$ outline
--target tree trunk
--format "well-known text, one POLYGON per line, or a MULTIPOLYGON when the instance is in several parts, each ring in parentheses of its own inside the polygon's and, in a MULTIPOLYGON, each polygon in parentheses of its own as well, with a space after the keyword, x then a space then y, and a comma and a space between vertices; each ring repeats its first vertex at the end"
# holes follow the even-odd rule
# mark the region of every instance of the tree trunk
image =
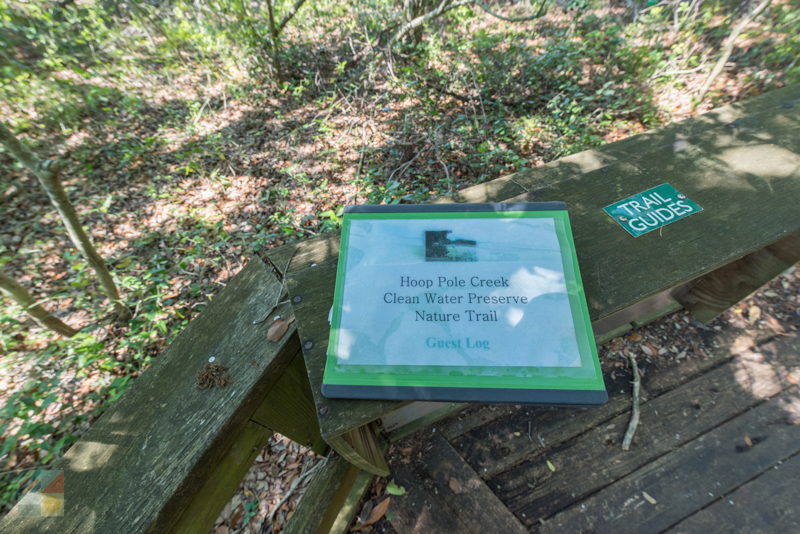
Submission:
POLYGON ((9 297, 18 303, 23 309, 43 326, 51 330, 67 337, 73 337, 78 331, 51 314, 39 305, 26 288, 0 271, 0 289, 9 297))
MULTIPOLYGON (((427 6, 433 2, 423 0, 403 0, 403 9, 405 13, 407 23, 412 21, 435 6, 427 6)), ((420 25, 411 30, 411 43, 418 46, 422 41, 424 27, 420 25)))
POLYGON ((280 55, 280 31, 276 25, 274 11, 273 0, 268 0, 266 1, 268 12, 268 19, 270 34, 270 53, 273 71, 278 83, 283 83, 284 78, 280 55))
POLYGON ((390 51, 395 42, 404 37, 408 32, 413 30, 431 20, 440 16, 446 12, 461 6, 471 4, 476 0, 441 0, 440 4, 434 9, 411 20, 404 23, 389 40, 386 44, 384 50, 390 51))
POLYGON ((113 303, 115 312, 120 320, 127 321, 131 315, 130 311, 122 302, 113 278, 104 261, 97 252, 88 236, 80 224, 76 211, 70 202, 59 179, 56 166, 41 162, 31 150, 20 142, 6 126, 0 122, 0 143, 27 168, 36 176, 59 214, 73 243, 78 249, 98 276, 103 290, 113 303))

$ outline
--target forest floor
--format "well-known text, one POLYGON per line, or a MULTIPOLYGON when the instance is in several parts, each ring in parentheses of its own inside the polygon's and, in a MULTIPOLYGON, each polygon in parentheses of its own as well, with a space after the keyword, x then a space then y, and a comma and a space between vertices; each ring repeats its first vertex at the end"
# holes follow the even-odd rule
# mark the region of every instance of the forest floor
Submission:
MULTIPOLYGON (((26 473, 55 461, 151 362, 251 255, 286 242, 337 229, 345 204, 423 202, 471 185, 696 114, 786 84, 783 70, 795 56, 775 59, 773 52, 800 24, 793 18, 768 35, 764 30, 778 15, 746 34, 706 100, 695 108, 694 98, 713 59, 725 34, 718 31, 683 47, 681 31, 669 32, 672 19, 650 21, 650 30, 632 29, 622 10, 602 8, 575 18, 557 9, 529 25, 513 26, 471 13, 454 13, 458 32, 431 31, 431 44, 415 53, 403 53, 349 77, 339 69, 346 41, 332 29, 315 60, 297 65, 298 74, 280 86, 260 82, 235 65, 226 65, 226 76, 212 76, 207 69, 171 63, 138 50, 124 72, 111 73, 99 67, 47 71, 64 93, 64 100, 2 100, 0 114, 14 118, 22 137, 35 142, 40 154, 64 162, 63 179, 81 219, 113 271, 135 316, 126 326, 116 323, 87 266, 71 247, 43 191, 8 155, 0 152, 0 164, 12 170, 0 190, 0 267, 40 297, 45 307, 81 332, 72 339, 59 339, 26 317, 16 304, 0 303, 0 513, 9 508, 28 481, 26 473)), ((271 439, 216 525, 215 532, 278 532, 286 522, 303 488, 294 482, 318 460, 312 453, 278 435, 271 439)), ((601 354, 613 354, 617 345, 678 357, 701 353, 702 328, 680 315, 643 330, 607 343, 601 354)), ((748 328, 759 323, 780 329, 781 314, 797 312, 799 274, 795 270, 718 320, 748 328)), ((30 94, 44 89, 31 83, 30 94)))

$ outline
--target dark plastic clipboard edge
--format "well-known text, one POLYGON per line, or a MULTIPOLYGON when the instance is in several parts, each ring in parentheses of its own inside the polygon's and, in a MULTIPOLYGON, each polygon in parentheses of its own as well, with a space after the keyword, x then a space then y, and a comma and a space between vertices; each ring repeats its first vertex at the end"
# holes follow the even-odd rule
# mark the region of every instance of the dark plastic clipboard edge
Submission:
POLYGON ((568 390, 546 389, 492 388, 424 387, 392 386, 357 386, 322 384, 322 394, 327 398, 389 400, 407 400, 453 402, 505 403, 556 406, 595 406, 604 404, 609 399, 606 390, 568 390))

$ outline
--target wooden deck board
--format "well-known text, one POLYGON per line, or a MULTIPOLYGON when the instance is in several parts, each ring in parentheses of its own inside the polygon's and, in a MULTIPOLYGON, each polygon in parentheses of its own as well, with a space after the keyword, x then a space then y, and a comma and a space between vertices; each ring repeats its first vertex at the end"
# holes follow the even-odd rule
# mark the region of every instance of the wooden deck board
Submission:
POLYGON ((796 490, 797 482, 800 478, 800 455, 796 454, 785 462, 781 462, 773 466, 756 478, 729 494, 718 499, 712 504, 666 531, 670 534, 689 534, 699 532, 747 532, 753 534, 800 532, 800 508, 797 501, 796 490), (763 506, 764 501, 771 503, 768 507, 763 506))
MULTIPOLYGON (((418 532, 452 532, 464 528, 465 509, 482 509, 480 504, 458 503, 444 475, 434 476, 444 448, 461 456, 463 466, 486 483, 483 487, 496 497, 531 532, 663 532, 732 531, 749 524, 752 532, 797 531, 798 517, 794 488, 800 448, 800 389, 786 374, 800 368, 800 340, 795 319, 788 329, 794 333, 743 344, 735 329, 709 332, 710 357, 646 368, 641 422, 630 452, 622 452, 620 442, 630 416, 628 391, 617 392, 606 406, 586 410, 520 407, 477 407, 441 422, 435 431, 412 437, 423 442, 412 454, 412 469, 406 457, 396 452, 389 461, 393 473, 410 491, 408 499, 394 498, 391 508, 395 518, 391 524, 399 534, 418 532), (750 507, 754 516, 742 521, 724 518, 735 499, 741 499, 737 514, 747 514, 750 507)), ((478 519, 465 522, 477 531, 494 532, 478 519)), ((621 384, 630 379, 624 372, 621 384)))
MULTIPOLYGON (((620 370, 604 378, 610 399, 607 404, 594 408, 565 410, 560 408, 529 407, 499 410, 494 406, 489 405, 476 409, 477 414, 469 416, 468 425, 474 419, 482 422, 467 429, 461 426, 458 416, 445 422, 445 431, 455 447, 482 477, 490 478, 547 448, 555 447, 603 422, 630 411, 630 375, 628 370, 620 370)), ((686 360, 658 366, 645 361, 640 362, 640 368, 646 375, 643 386, 643 399, 660 395, 709 370, 734 357, 734 353, 726 349, 711 352, 707 358, 686 360)), ((708 334, 707 343, 730 347, 735 341, 735 335, 711 330, 708 334)), ((748 350, 751 345, 742 345, 736 351, 748 350)))
MULTIPOLYGON (((785 410, 780 402, 788 397, 781 397, 764 403, 651 463, 593 496, 573 506, 544 523, 538 531, 544 533, 583 532, 607 532, 623 533, 660 532, 733 490, 776 464, 800 451, 800 426, 784 424, 785 410), (750 436, 752 446, 748 445, 745 436, 750 436)), ((766 509, 772 505, 765 501, 761 505, 766 509)))
POLYGON ((437 436, 431 439, 430 448, 407 464, 400 464, 396 477, 410 492, 406 495, 394 497, 398 504, 391 524, 399 531, 421 533, 434 532, 446 528, 450 531, 465 533, 484 534, 490 532, 502 532, 506 534, 520 534, 526 532, 525 528, 492 492, 483 481, 466 463, 444 438, 437 436))
POLYGON ((390 524, 398 534, 415 534, 445 532, 455 532, 467 527, 461 523, 458 513, 449 507, 444 497, 433 491, 431 485, 424 476, 416 471, 411 465, 400 463, 392 466, 392 476, 395 482, 406 489, 406 494, 398 498, 393 498, 390 506, 392 515, 390 524))
MULTIPOLYGON (((722 423, 746 411, 761 402, 760 398, 743 394, 740 389, 729 387, 739 366, 733 361, 642 405, 641 425, 636 434, 630 451, 621 451, 621 441, 630 417, 627 412, 597 426, 556 450, 551 450, 491 480, 489 484, 513 512, 525 514, 532 521, 548 517, 593 493, 722 423), (547 461, 557 470, 553 471, 548 467, 547 461)), ((770 393, 779 393, 778 384, 770 393)))

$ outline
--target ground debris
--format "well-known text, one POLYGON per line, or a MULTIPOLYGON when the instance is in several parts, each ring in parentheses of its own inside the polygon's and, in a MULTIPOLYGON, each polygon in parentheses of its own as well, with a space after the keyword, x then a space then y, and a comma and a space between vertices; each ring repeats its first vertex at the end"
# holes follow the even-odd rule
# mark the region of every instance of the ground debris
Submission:
POLYGON ((225 366, 215 363, 210 362, 205 364, 202 370, 197 373, 197 384, 200 389, 207 389, 215 387, 224 387, 232 381, 229 377, 228 370, 225 366))

